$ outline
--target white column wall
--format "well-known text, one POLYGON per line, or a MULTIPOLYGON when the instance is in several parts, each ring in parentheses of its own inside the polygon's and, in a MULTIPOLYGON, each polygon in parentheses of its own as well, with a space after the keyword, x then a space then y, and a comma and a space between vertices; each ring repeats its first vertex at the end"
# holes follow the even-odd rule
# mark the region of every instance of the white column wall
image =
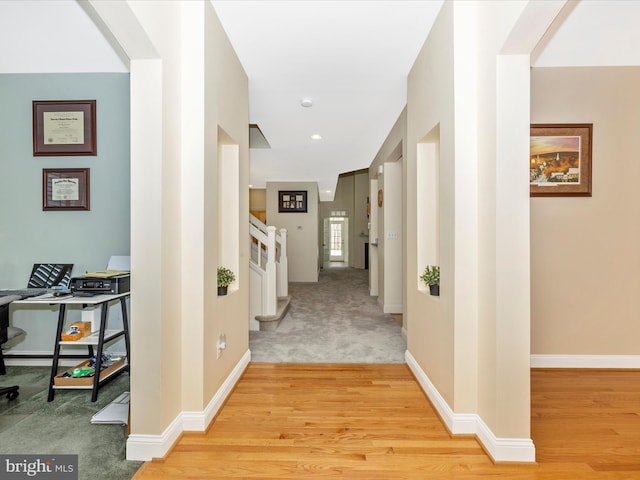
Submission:
MULTIPOLYGON (((248 246, 239 246, 238 255, 246 268, 238 274, 246 279, 239 291, 221 303, 215 295, 217 231, 217 129, 220 124, 240 146, 239 184, 248 185, 248 80, 209 2, 91 0, 91 6, 131 59, 131 256, 132 260, 131 343, 131 434, 127 443, 127 458, 144 459, 165 455, 186 424, 203 429, 230 390, 229 377, 238 375, 238 368, 248 357, 248 246), (220 332, 226 332, 228 345, 220 359, 216 357, 215 342, 220 332), (180 418, 189 411, 188 421, 180 418)), ((232 234, 237 238, 248 238, 248 186, 238 199, 239 231, 232 234)))

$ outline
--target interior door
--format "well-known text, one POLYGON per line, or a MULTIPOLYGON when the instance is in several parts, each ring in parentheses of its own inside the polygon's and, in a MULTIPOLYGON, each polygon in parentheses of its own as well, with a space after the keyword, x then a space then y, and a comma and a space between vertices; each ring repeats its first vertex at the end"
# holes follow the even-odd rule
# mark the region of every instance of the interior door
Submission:
POLYGON ((345 245, 345 224, 344 217, 332 217, 330 220, 330 261, 335 262, 345 262, 345 253, 344 249, 345 245))
POLYGON ((323 239, 323 263, 328 263, 330 260, 330 229, 329 224, 330 226, 329 218, 324 218, 323 239))

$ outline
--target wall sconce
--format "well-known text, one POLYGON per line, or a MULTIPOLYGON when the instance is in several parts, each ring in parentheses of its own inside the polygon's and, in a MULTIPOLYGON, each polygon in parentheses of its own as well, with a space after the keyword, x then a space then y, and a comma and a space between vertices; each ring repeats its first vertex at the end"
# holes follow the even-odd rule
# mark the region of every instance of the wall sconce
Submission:
POLYGON ((383 165, 379 165, 378 168, 377 172, 377 176, 379 176, 383 174, 383 165))

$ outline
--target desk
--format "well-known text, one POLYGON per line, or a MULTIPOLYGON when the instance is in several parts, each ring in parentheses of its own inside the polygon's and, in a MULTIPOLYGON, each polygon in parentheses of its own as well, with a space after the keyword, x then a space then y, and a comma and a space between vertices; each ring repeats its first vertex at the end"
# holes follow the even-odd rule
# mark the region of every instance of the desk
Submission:
POLYGON ((51 293, 12 302, 16 305, 58 305, 58 320, 49 387, 48 402, 53 400, 56 388, 91 389, 92 393, 91 402, 97 401, 99 387, 114 378, 118 374, 129 370, 130 364, 130 347, 126 298, 131 294, 127 293, 120 294, 107 294, 88 297, 76 297, 72 296, 54 297, 51 293), (58 367, 61 345, 85 345, 89 347, 89 355, 93 351, 93 346, 97 346, 96 359, 96 373, 93 378, 93 384, 89 386, 56 386, 54 380, 58 372, 58 367), (61 335, 64 330, 66 309, 67 305, 99 306, 101 310, 101 318, 99 330, 88 336, 75 341, 60 341, 61 335), (125 361, 121 367, 115 370, 105 377, 100 375, 102 364, 102 356, 104 344, 109 342, 124 335, 125 345, 125 361), (107 320, 108 304, 116 300, 120 301, 122 312, 123 330, 107 330, 107 320))

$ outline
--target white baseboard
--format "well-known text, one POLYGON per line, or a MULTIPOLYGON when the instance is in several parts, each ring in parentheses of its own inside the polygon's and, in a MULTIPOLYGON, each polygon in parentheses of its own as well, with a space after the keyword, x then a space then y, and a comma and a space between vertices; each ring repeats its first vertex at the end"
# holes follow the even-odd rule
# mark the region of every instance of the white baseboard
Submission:
POLYGON ((150 461, 155 458, 163 458, 169 450, 179 438, 182 432, 182 422, 181 415, 178 415, 164 431, 161 435, 130 434, 127 440, 126 447, 126 460, 143 461, 150 461))
POLYGON ((497 438, 478 414, 455 414, 408 350, 405 355, 406 361, 424 391, 434 406, 449 431, 454 435, 459 434, 475 435, 478 440, 495 462, 535 462, 535 447, 531 439, 523 438, 497 438))
POLYGON ((530 362, 531 368, 583 368, 587 369, 591 368, 596 369, 640 369, 640 355, 555 355, 535 354, 530 357, 530 362))
POLYGON ((249 349, 239 361, 203 411, 191 411, 181 412, 161 435, 152 435, 130 434, 127 440, 126 451, 126 460, 149 461, 155 458, 163 458, 184 431, 205 431, 208 426, 220 409, 252 358, 249 349))
POLYGON ((385 304, 383 307, 383 311, 384 313, 395 314, 402 314, 403 312, 403 308, 402 304, 398 305, 389 305, 385 304))

